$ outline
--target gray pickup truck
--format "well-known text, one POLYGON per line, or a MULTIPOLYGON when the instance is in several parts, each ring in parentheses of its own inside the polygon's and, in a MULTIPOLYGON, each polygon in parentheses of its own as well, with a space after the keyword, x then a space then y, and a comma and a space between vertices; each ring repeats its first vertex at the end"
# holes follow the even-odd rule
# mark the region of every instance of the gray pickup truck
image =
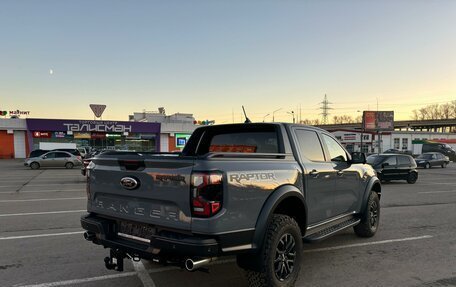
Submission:
POLYGON ((250 123, 200 127, 196 129, 182 152, 177 154, 155 153, 106 153, 94 158, 88 167, 87 178, 88 214, 81 218, 85 239, 111 250, 105 262, 107 268, 122 271, 124 258, 145 259, 160 263, 178 265, 191 271, 203 268, 221 256, 236 255, 238 265, 246 271, 250 286, 293 286, 297 278, 303 257, 303 241, 312 242, 326 238, 346 228, 353 227, 356 234, 362 237, 372 237, 376 232, 379 225, 381 186, 373 168, 367 165, 363 154, 349 154, 330 133, 320 129, 301 125, 278 123, 250 123))

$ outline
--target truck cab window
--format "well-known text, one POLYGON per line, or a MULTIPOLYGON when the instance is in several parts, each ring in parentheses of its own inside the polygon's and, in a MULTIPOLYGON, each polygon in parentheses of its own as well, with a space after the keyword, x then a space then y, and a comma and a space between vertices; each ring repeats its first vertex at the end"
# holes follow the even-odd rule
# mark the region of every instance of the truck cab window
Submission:
POLYGON ((296 130, 296 134, 299 146, 298 147, 300 152, 302 156, 312 161, 325 161, 325 159, 320 141, 316 132, 307 130, 296 130))
POLYGON ((329 153, 331 160, 331 161, 338 162, 343 162, 348 160, 347 155, 344 149, 340 146, 338 142, 331 137, 327 135, 323 134, 323 139, 325 143, 329 153))

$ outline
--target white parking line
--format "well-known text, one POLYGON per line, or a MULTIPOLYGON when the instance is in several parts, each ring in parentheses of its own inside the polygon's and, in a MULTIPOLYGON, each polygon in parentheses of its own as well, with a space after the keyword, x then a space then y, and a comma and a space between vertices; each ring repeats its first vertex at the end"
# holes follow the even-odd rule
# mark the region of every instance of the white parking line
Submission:
POLYGON ((55 192, 59 192, 76 191, 80 191, 82 192, 86 190, 84 189, 69 189, 67 190, 26 190, 22 190, 18 192, 19 191, 0 191, 0 194, 4 194, 19 193, 38 193, 55 192))
POLYGON ((417 192, 420 194, 431 194, 446 193, 455 193, 456 191, 456 190, 451 190, 447 191, 437 191, 421 192, 417 192))
POLYGON ((137 262, 132 260, 133 266, 137 274, 137 275, 143 284, 144 287, 156 287, 155 283, 154 282, 147 270, 145 269, 144 265, 141 260, 137 262))
POLYGON ((25 213, 7 214, 0 214, 0 217, 5 217, 20 216, 37 215, 56 214, 74 213, 87 212, 87 210, 70 210, 66 211, 57 211, 43 212, 25 213))
POLYGON ((38 238, 43 237, 62 236, 68 235, 81 234, 85 232, 83 231, 79 231, 75 232, 58 233, 48 234, 40 234, 32 235, 16 236, 4 237, 0 237, 0 240, 14 240, 19 239, 38 238))
POLYGON ((84 185, 85 183, 86 182, 81 182, 79 183, 57 183, 41 184, 37 184, 25 185, 21 184, 13 185, 6 185, 0 186, 0 188, 7 188, 12 187, 23 186, 23 188, 28 187, 36 187, 51 186, 56 185, 63 186, 67 186, 84 185))
POLYGON ((75 197, 71 198, 55 198, 37 199, 31 199, 13 200, 0 200, 0 203, 4 203, 21 202, 29 202, 48 201, 52 201, 71 200, 80 200, 87 199, 87 197, 75 197))
MULTIPOLYGON (((52 287, 86 283, 103 280, 113 279, 117 278, 126 277, 137 275, 137 272, 125 272, 125 273, 95 277, 62 281, 52 282, 33 285, 22 285, 17 287, 52 287)), ((375 245, 392 243, 417 240, 428 239, 434 237, 429 235, 424 235, 424 236, 387 240, 370 242, 355 244, 335 246, 333 247, 313 249, 309 250, 305 250, 304 253, 310 253, 324 251, 328 251, 362 246, 375 245)), ((166 267, 156 268, 151 270, 147 270, 147 273, 150 274, 176 270, 181 268, 169 266, 171 267, 166 267)), ((229 259, 225 260, 220 260, 213 263, 215 265, 229 263, 233 263, 237 260, 233 259, 229 259)))
POLYGON ((28 285, 22 285, 19 287, 51 287, 64 286, 78 284, 86 283, 104 280, 114 279, 128 277, 137 275, 136 274, 136 272, 123 272, 125 273, 120 273, 111 275, 107 275, 95 277, 79 279, 70 280, 54 282, 38 284, 28 285))
POLYGON ((456 183, 440 182, 419 182, 419 185, 453 185, 456 183))
POLYGON ((344 245, 331 247, 323 248, 319 248, 315 249, 305 250, 304 253, 311 253, 325 251, 329 251, 342 249, 355 247, 359 247, 373 245, 385 244, 399 242, 427 239, 434 237, 430 235, 423 235, 425 236, 413 237, 398 239, 397 239, 378 241, 370 242, 354 244, 344 245))

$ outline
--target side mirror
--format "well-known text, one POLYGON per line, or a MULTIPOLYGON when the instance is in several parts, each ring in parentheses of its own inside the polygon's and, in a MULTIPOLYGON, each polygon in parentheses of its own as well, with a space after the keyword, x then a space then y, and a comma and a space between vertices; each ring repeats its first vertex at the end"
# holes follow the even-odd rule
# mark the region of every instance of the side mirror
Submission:
POLYGON ((366 164, 366 157, 364 153, 358 152, 354 152, 352 153, 351 154, 351 159, 350 163, 353 164, 366 164))
POLYGON ((48 157, 46 156, 42 156, 42 159, 46 159, 48 157))
POLYGON ((382 166, 383 167, 389 166, 389 163, 383 163, 382 166))

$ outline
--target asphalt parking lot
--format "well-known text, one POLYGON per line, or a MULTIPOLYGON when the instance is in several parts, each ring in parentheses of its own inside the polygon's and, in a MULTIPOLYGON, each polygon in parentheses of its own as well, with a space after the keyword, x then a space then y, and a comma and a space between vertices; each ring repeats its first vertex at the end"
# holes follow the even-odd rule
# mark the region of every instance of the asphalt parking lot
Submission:
MULTIPOLYGON (((109 251, 83 240, 79 219, 85 212, 86 200, 84 178, 76 168, 72 170, 60 169, 32 170, 24 167, 21 161, 1 160, 0 168, 0 286, 29 286, 39 287, 62 286, 200 286, 247 286, 243 273, 235 264, 232 258, 219 261, 210 268, 210 273, 198 272, 191 273, 172 267, 164 267, 145 262, 135 263, 127 262, 124 273, 106 270, 102 261, 109 251)), ((303 267, 296 286, 456 286, 456 164, 452 163, 446 169, 434 168, 427 170, 419 169, 419 181, 413 185, 402 182, 394 182, 383 185, 380 229, 375 237, 368 239, 359 238, 349 229, 325 241, 314 244, 305 244, 303 267)))

